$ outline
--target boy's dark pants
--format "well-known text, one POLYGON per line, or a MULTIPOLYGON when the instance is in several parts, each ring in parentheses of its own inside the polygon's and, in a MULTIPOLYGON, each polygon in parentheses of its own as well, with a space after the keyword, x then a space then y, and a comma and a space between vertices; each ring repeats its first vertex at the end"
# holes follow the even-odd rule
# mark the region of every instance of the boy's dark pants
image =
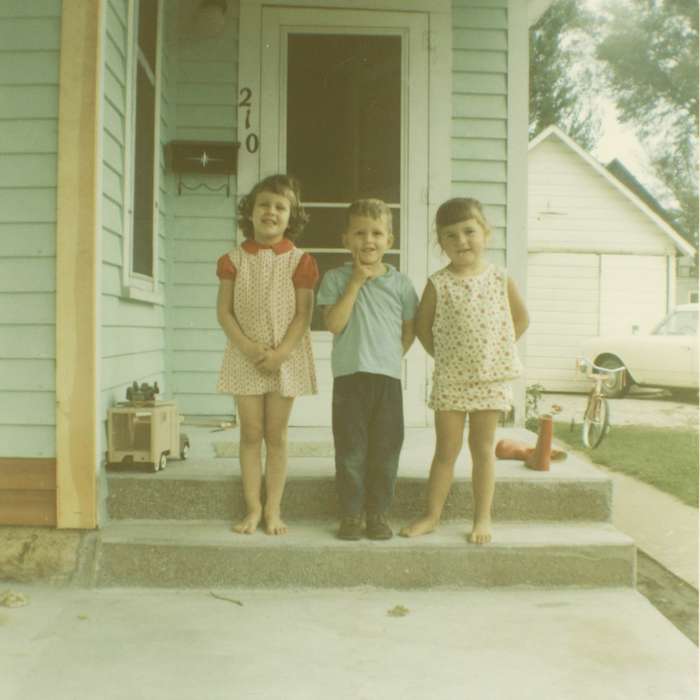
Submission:
POLYGON ((404 430, 401 380, 384 375, 360 372, 333 379, 332 421, 335 449, 336 483, 342 516, 360 515, 365 511, 370 514, 382 514, 387 512, 393 497, 400 452, 404 437, 404 430))

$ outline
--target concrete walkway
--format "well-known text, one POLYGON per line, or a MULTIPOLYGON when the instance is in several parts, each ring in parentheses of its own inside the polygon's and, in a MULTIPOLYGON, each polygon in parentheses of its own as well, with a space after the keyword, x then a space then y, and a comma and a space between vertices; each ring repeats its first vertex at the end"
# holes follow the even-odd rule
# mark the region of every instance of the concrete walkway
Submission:
POLYGON ((698 509, 686 505, 674 497, 633 478, 599 467, 608 473, 614 482, 613 501, 613 523, 619 530, 632 537, 638 548, 698 590, 698 509))
POLYGON ((435 591, 427 592, 359 589, 298 591, 216 590, 230 600, 215 599, 208 590, 101 589, 84 591, 23 585, 31 603, 25 607, 0 610, 0 696, 5 700, 228 700, 235 698, 274 700, 448 700, 517 698, 521 700, 689 700, 697 698, 698 666, 697 649, 634 590, 602 589, 435 591))
MULTIPOLYGON (((634 539, 638 547, 673 573, 697 589, 698 583, 698 509, 684 504, 676 498, 638 480, 596 465, 612 479, 614 484, 613 507, 613 524, 620 530, 634 539)), ((674 428, 698 428, 698 405, 690 401, 678 401, 659 390, 635 388, 628 398, 611 400, 611 420, 613 425, 635 425, 674 428)), ((552 404, 561 405, 562 411, 556 419, 566 421, 573 420, 580 421, 585 404, 585 396, 578 394, 545 394, 541 401, 542 410, 548 410, 552 404)), ((578 457, 588 461, 587 456, 579 452, 578 457)))

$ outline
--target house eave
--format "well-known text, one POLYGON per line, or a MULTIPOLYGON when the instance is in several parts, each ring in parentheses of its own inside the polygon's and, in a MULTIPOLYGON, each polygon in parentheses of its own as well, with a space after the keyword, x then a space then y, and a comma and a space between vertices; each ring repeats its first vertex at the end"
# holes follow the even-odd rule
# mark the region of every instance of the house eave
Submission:
POLYGON ((528 0, 527 12, 528 24, 530 27, 536 23, 553 2, 553 0, 528 0))

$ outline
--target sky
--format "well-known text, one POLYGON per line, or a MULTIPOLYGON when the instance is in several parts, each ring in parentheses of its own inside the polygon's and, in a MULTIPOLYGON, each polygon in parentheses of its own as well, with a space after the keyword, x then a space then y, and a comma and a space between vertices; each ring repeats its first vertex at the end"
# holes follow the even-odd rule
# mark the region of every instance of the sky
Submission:
POLYGON ((605 99, 602 105, 603 114, 602 123, 602 136, 593 151, 594 156, 603 163, 607 163, 614 158, 618 158, 631 168, 635 164, 644 168, 644 153, 641 145, 636 137, 633 129, 627 125, 620 123, 617 119, 617 113, 613 103, 605 99))
MULTIPOLYGON (((673 206, 674 202, 667 199, 668 195, 663 186, 652 174, 645 151, 635 134, 633 127, 618 121, 616 108, 613 102, 601 96, 600 103, 602 114, 602 132, 601 137, 591 152, 596 159, 605 165, 617 157, 637 178, 646 187, 666 206, 673 206)), ((581 0, 588 8, 594 11, 601 11, 606 5, 625 4, 625 0, 581 0)))

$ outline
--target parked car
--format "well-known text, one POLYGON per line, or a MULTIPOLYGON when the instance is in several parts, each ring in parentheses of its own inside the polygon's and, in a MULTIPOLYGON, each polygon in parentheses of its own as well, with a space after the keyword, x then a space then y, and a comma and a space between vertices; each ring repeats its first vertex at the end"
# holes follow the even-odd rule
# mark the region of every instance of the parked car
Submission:
POLYGON ((678 389, 698 389, 698 304, 684 304, 677 307, 647 335, 615 336, 600 336, 585 342, 582 349, 583 356, 597 365, 611 369, 625 366, 626 371, 618 374, 614 383, 606 389, 607 395, 613 397, 623 396, 633 384, 678 389))

